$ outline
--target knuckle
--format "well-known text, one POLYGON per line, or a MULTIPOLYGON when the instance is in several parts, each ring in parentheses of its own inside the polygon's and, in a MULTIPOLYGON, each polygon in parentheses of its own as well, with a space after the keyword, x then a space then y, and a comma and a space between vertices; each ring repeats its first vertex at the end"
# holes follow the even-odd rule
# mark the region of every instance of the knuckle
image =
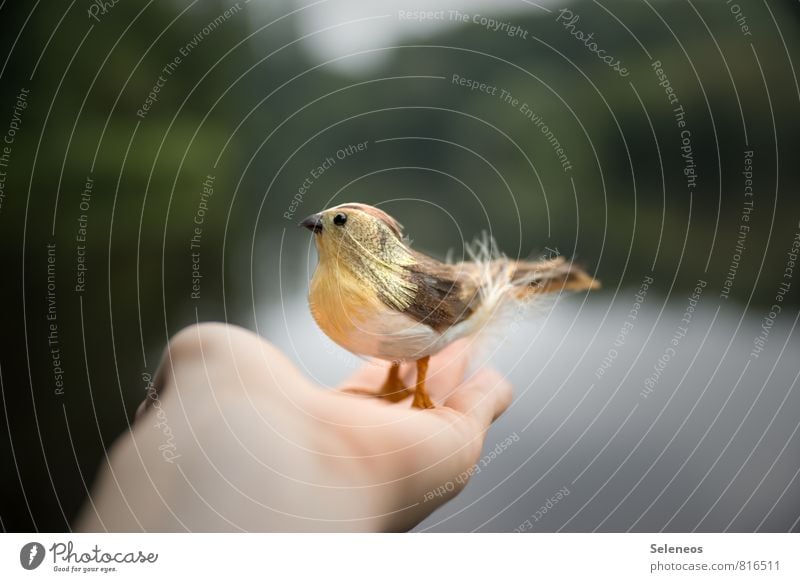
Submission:
POLYGON ((189 359, 218 350, 221 345, 226 341, 224 333, 225 324, 213 322, 194 324, 184 328, 172 337, 167 347, 170 357, 174 359, 189 359))

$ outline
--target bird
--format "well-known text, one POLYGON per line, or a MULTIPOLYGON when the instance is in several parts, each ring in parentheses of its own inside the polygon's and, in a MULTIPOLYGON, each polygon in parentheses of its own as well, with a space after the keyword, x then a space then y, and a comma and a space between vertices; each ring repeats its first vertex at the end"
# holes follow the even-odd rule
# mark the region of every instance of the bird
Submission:
POLYGON ((361 203, 343 203, 306 217, 299 225, 312 231, 319 260, 310 282, 308 297, 311 314, 322 331, 335 342, 356 355, 390 362, 387 379, 374 395, 395 403, 413 395, 412 408, 425 409, 436 408, 425 387, 429 358, 457 339, 475 335, 501 317, 501 313, 546 293, 597 289, 601 284, 577 264, 560 256, 534 261, 511 259, 499 252, 493 240, 486 234, 465 248, 469 260, 444 262, 412 248, 400 223, 381 208, 361 203), (417 376, 413 391, 400 379, 400 363, 416 361, 417 376))

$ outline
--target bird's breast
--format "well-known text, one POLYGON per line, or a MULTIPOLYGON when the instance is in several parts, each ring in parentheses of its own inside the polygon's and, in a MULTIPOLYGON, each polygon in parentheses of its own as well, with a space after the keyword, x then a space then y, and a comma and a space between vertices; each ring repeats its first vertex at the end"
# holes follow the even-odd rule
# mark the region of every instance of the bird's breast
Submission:
POLYGON ((348 270, 333 268, 321 263, 317 268, 311 282, 309 297, 309 301, 313 317, 324 332, 338 343, 342 343, 356 331, 363 319, 369 317, 381 307, 377 296, 370 287, 351 274, 348 270))
POLYGON ((438 351, 441 334, 430 327, 387 305, 372 287, 348 270, 319 264, 311 282, 309 300, 313 317, 322 330, 336 343, 356 354, 390 360, 416 359, 438 351))

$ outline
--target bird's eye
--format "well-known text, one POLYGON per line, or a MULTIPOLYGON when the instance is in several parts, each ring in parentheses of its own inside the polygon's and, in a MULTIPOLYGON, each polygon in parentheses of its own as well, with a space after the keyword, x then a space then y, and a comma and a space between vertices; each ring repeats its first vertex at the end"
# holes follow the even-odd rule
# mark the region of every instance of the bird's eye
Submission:
POLYGON ((344 213, 338 213, 334 216, 333 221, 333 223, 338 226, 342 226, 346 223, 347 219, 347 215, 344 213))

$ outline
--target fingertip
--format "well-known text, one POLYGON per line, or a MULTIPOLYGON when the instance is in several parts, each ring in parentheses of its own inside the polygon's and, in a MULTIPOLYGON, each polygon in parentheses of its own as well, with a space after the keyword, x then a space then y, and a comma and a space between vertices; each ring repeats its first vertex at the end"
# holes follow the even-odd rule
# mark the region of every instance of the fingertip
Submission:
POLYGON ((510 406, 513 396, 512 385, 504 376, 494 369, 484 368, 470 378, 452 395, 445 401, 446 406, 477 421, 482 428, 486 428, 495 420, 510 406))
POLYGON ((486 380, 489 386, 489 391, 493 399, 493 405, 491 422, 493 422, 503 414, 509 407, 513 399, 513 388, 511 383, 506 377, 496 370, 490 369, 487 374, 491 377, 486 380))

